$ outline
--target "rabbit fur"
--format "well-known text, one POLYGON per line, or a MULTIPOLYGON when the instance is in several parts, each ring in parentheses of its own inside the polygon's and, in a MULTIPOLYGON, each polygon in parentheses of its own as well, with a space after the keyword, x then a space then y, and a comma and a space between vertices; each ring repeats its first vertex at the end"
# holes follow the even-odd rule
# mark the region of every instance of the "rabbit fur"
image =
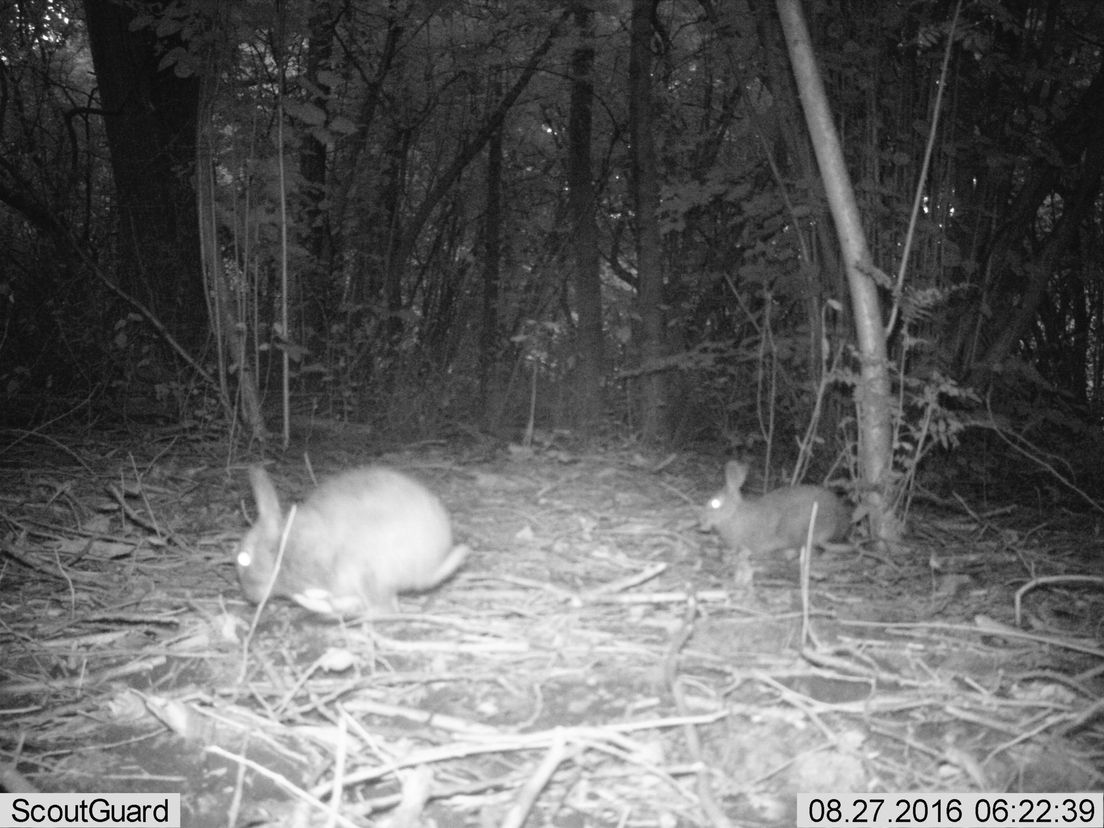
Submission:
POLYGON ((349 470, 325 480, 296 508, 278 571, 275 566, 286 519, 271 479, 263 466, 255 465, 249 471, 258 517, 241 541, 236 559, 239 582, 247 599, 258 604, 269 594, 290 598, 309 610, 332 615, 396 613, 398 592, 429 590, 451 576, 470 552, 466 546, 453 546, 450 518, 441 501, 421 483, 391 468, 372 466, 349 470))
POLYGON ((817 504, 816 522, 812 534, 813 546, 841 538, 846 533, 850 521, 849 510, 836 494, 821 486, 803 485, 775 489, 757 498, 745 498, 741 491, 748 473, 748 466, 738 461, 730 461, 725 468, 726 483, 724 489, 711 498, 701 512, 701 527, 706 530, 715 530, 729 548, 744 554, 762 554, 798 549, 805 545, 813 504, 817 504))

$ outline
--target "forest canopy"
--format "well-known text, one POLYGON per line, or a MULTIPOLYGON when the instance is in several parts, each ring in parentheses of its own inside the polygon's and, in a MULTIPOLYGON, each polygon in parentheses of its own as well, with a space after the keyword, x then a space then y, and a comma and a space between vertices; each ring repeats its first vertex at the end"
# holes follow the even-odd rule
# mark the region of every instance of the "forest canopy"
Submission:
MULTIPOLYGON (((85 399, 193 418, 241 409, 243 382, 257 388, 256 413, 275 397, 286 357, 293 405, 317 414, 429 431, 448 419, 507 429, 531 416, 548 427, 611 421, 683 441, 761 432, 765 397, 779 434, 800 434, 826 378, 846 401, 853 332, 844 271, 773 2, 388 3, 28 2, 0 12, 0 238, 8 255, 0 276, 0 389, 10 416, 33 422, 85 399), (651 13, 646 66, 632 53, 631 17, 638 6, 651 13), (640 260, 642 217, 656 222, 655 267, 640 260), (632 125, 645 102, 649 127, 634 147, 632 125), (655 208, 633 194, 654 180, 655 208)), ((803 4, 879 279, 901 407, 937 403, 948 423, 956 406, 985 397, 1014 422, 1059 416, 1099 428, 1103 404, 1100 166, 1104 163, 1103 5, 1094 0, 967 2, 900 3, 809 0, 803 4)))

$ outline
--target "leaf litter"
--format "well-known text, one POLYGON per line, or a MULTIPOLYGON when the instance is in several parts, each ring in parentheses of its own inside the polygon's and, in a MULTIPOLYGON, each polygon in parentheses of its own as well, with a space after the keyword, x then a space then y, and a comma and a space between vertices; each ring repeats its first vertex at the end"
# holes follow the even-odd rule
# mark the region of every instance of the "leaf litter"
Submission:
MULTIPOLYGON (((167 453, 145 464, 112 451, 72 466, 0 468, 0 696, 3 710, 0 783, 9 792, 179 792, 188 826, 429 825, 793 825, 797 792, 1076 791, 1102 787, 1102 545, 1091 530, 1037 528, 1023 510, 986 516, 953 508, 915 513, 907 547, 874 557, 838 547, 806 561, 756 560, 750 586, 732 581, 733 563, 715 537, 697 532, 694 514, 720 470, 691 456, 644 463, 636 451, 470 454, 425 447, 372 460, 415 472, 449 505, 457 536, 475 550, 459 574, 435 591, 401 598, 403 614, 373 619, 329 620, 276 600, 257 617, 236 586, 232 554, 250 508, 244 463, 220 467, 214 455, 167 453)), ((336 451, 315 465, 331 472, 369 460, 336 451)), ((277 465, 287 479, 298 465, 288 458, 277 465)))

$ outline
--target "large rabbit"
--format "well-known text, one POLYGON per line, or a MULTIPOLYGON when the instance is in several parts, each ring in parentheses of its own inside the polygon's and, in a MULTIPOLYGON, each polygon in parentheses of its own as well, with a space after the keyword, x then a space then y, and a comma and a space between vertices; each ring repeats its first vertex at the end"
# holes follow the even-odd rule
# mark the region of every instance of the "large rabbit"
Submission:
POLYGON ((398 610, 397 596, 399 592, 428 590, 451 576, 464 561, 469 550, 466 546, 453 546, 449 515, 440 500, 421 484, 405 474, 385 467, 365 467, 338 474, 319 485, 295 512, 282 560, 276 572, 277 556, 285 520, 274 485, 263 466, 252 466, 249 476, 257 505, 257 520, 242 539, 236 558, 239 581, 247 598, 257 604, 268 594, 290 598, 312 611, 334 615, 390 613, 398 610))

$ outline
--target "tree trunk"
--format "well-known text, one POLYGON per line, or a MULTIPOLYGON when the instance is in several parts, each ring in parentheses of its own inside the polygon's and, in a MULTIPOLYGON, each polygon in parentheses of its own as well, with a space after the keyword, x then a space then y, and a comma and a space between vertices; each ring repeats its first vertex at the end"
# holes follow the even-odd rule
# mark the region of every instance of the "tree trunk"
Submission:
MULTIPOLYGON (((481 320, 479 342, 479 379, 480 399, 484 422, 489 426, 497 420, 498 413, 491 401, 493 370, 497 361, 499 338, 498 308, 501 274, 502 233, 501 182, 503 155, 502 133, 500 128, 492 135, 488 149, 486 209, 483 232, 484 263, 483 268, 481 320)), ((494 87, 499 83, 495 74, 494 87)))
POLYGON ((665 377, 659 363, 665 352, 665 323, 661 242, 658 223, 659 197, 652 117, 651 61, 652 20, 656 0, 633 0, 629 68, 629 108, 631 155, 631 177, 635 207, 638 284, 637 304, 639 320, 641 435, 645 442, 663 442, 669 434, 669 416, 665 377))
POLYGON ((126 6, 102 0, 85 0, 88 32, 104 119, 115 187, 118 222, 119 285, 149 308, 181 343, 196 350, 206 337, 206 306, 201 275, 196 194, 193 184, 199 81, 196 76, 178 77, 173 67, 157 69, 164 50, 159 45, 177 46, 181 43, 161 44, 148 29, 130 30, 135 6, 146 7, 155 15, 161 3, 137 3, 126 6))
MULTIPOLYGON (((309 259, 295 276, 300 287, 305 283, 328 284, 333 274, 334 252, 329 210, 324 204, 328 200, 327 147, 313 130, 302 130, 299 151, 300 172, 302 179, 302 200, 299 206, 300 215, 294 226, 300 227, 302 245, 309 255, 309 259)), ((309 30, 305 71, 306 77, 320 92, 310 100, 312 104, 324 112, 328 111, 329 86, 320 77, 322 72, 331 68, 335 21, 340 13, 329 0, 314 3, 308 22, 309 30)), ((323 303, 303 301, 301 288, 294 296, 299 325, 288 332, 290 338, 304 342, 308 331, 321 332, 325 324, 323 303)))
POLYGON ((893 472, 891 443, 892 429, 889 365, 877 287, 869 274, 874 271, 853 192, 821 78, 818 71, 799 0, 776 0, 805 116, 837 231, 838 240, 847 272, 861 361, 860 369, 861 383, 855 388, 859 431, 859 460, 867 491, 866 498, 872 536, 886 540, 894 540, 899 532, 896 519, 886 511, 888 490, 893 472))
POLYGON ((574 52, 572 62, 572 82, 568 140, 569 148, 567 173, 569 192, 568 208, 572 230, 574 305, 576 315, 574 383, 576 425, 585 431, 598 423, 602 413, 603 344, 600 263, 591 162, 593 84, 591 75, 594 61, 592 14, 587 6, 577 3, 572 9, 581 44, 574 52))

